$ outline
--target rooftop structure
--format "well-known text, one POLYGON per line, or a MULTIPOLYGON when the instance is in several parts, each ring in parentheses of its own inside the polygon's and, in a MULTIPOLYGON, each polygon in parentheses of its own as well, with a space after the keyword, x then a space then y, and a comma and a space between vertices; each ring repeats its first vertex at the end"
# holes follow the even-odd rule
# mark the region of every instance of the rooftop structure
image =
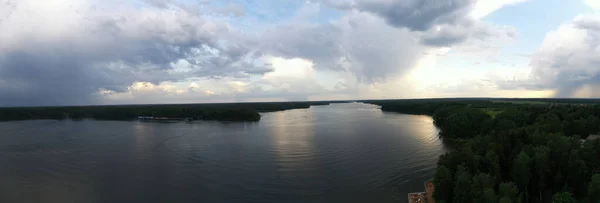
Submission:
POLYGON ((600 139, 600 135, 594 134, 592 134, 588 136, 586 140, 589 141, 595 140, 599 140, 600 139))
POLYGON ((435 188, 434 187, 432 180, 428 181, 424 183, 425 188, 425 192, 422 192, 408 193, 408 199, 409 203, 435 203, 435 201, 432 196, 435 188))

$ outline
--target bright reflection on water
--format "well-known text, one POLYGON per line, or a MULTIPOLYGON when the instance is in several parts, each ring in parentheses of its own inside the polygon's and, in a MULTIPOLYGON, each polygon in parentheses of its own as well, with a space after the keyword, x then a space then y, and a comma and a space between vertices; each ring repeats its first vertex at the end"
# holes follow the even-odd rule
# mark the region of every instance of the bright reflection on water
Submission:
POLYGON ((407 202, 406 192, 423 191, 423 182, 432 176, 438 156, 445 151, 430 117, 384 113, 372 105, 349 103, 263 114, 262 120, 257 123, 198 122, 193 124, 181 123, 172 124, 106 121, 29 121, 0 123, 0 202, 201 202, 407 202))

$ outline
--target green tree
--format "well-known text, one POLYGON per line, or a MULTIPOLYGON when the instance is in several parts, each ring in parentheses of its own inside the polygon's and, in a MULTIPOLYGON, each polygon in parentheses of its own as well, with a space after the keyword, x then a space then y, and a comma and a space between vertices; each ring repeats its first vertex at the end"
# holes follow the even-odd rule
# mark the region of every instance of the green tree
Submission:
POLYGON ((498 198, 496 194, 495 193, 493 188, 486 188, 485 190, 484 188, 483 194, 480 200, 476 201, 478 203, 496 203, 498 198))
POLYGON ((543 198, 542 191, 544 187, 545 189, 545 182, 547 174, 549 170, 549 163, 550 149, 546 146, 539 146, 534 149, 535 153, 534 157, 533 158, 533 163, 535 170, 539 195, 539 199, 542 203, 543 202, 543 198))
POLYGON ((589 169, 594 169, 599 168, 599 165, 600 161, 597 156, 596 151, 595 151, 593 142, 585 141, 587 142, 584 142, 583 146, 579 151, 579 156, 584 162, 589 169))
MULTIPOLYGON (((437 184, 441 184, 439 180, 445 179, 446 191, 441 190, 436 196, 445 193, 445 202, 503 202, 503 203, 528 201, 535 202, 551 202, 553 193, 560 191, 573 193, 557 193, 556 201, 566 202, 573 199, 583 200, 587 196, 593 202, 600 203, 594 195, 599 193, 597 188, 598 180, 590 181, 591 173, 600 170, 600 142, 585 142, 582 146, 578 137, 600 132, 600 104, 589 107, 574 105, 519 104, 515 103, 479 100, 475 101, 442 100, 420 101, 381 101, 383 110, 401 111, 432 115, 435 125, 441 129, 440 137, 465 138, 459 149, 440 157, 437 165, 446 167, 436 172, 437 184), (492 118, 481 109, 493 109, 503 112, 492 118), (489 182, 493 182, 493 187, 489 187, 489 182), (501 181, 513 181, 500 184, 501 181)), ((552 99, 547 101, 541 100, 534 101, 565 103, 590 101, 552 99)))
POLYGON ((552 203, 577 203, 577 200, 573 197, 571 193, 567 192, 561 192, 553 195, 552 203))
POLYGON ((493 151, 492 152, 491 150, 487 152, 485 156, 485 163, 486 171, 490 174, 494 175, 496 179, 496 183, 500 181, 501 168, 500 167, 499 158, 497 154, 493 151))
POLYGON ((587 130, 586 134, 588 134, 597 133, 599 130, 600 132, 600 118, 599 118, 595 116, 590 115, 586 120, 586 130, 587 130))
POLYGON ((473 176, 472 183, 472 190, 471 190, 474 200, 474 202, 484 202, 489 201, 490 197, 491 194, 486 194, 485 195, 486 190, 489 193, 490 189, 493 193, 493 189, 495 185, 495 178, 487 174, 481 173, 476 174, 478 175, 473 176))
POLYGON ((447 201, 451 200, 452 196, 453 182, 452 174, 448 168, 442 165, 437 167, 436 172, 434 176, 433 182, 436 189, 434 190, 433 197, 435 200, 442 201, 447 201))
POLYGON ((519 192, 518 188, 516 186, 513 182, 504 182, 499 185, 499 189, 500 203, 517 203, 518 201, 517 196, 519 192))
POLYGON ((600 174, 594 174, 592 177, 588 187, 588 194, 589 202, 592 203, 599 203, 600 201, 600 174))
POLYGON ((456 174, 456 179, 454 187, 453 196, 453 202, 458 202, 465 203, 472 202, 473 198, 471 190, 472 188, 472 179, 471 175, 467 170, 467 169, 464 165, 460 165, 457 169, 456 174))
POLYGON ((496 123, 494 129, 498 131, 502 131, 509 130, 513 129, 517 127, 517 124, 511 120, 505 119, 496 119, 496 123))
POLYGON ((531 172, 530 168, 531 160, 529 156, 524 152, 521 152, 515 160, 514 159, 513 166, 513 179, 517 184, 520 190, 520 191, 524 192, 525 196, 525 198, 528 198, 528 194, 527 190, 530 178, 531 178, 531 172))
POLYGON ((540 128, 542 132, 553 133, 557 133, 562 131, 562 127, 563 125, 561 121, 560 117, 557 116, 556 113, 550 112, 540 118, 535 122, 539 124, 541 128, 540 128))
POLYGON ((442 133, 447 136, 456 138, 467 137, 473 136, 470 122, 466 115, 461 113, 456 113, 449 115, 447 119, 448 124, 444 126, 441 127, 442 133))
POLYGON ((587 168, 585 163, 579 158, 577 150, 573 150, 570 154, 569 159, 567 177, 567 182, 570 187, 573 188, 575 195, 580 196, 584 196, 586 187, 585 183, 590 176, 587 172, 587 168))
MULTIPOLYGON (((569 156, 571 149, 570 142, 567 137, 556 134, 548 134, 550 138, 547 145, 551 149, 550 158, 551 162, 552 176, 553 180, 551 181, 552 185, 551 190, 554 191, 561 191, 565 184, 567 167, 569 166, 569 156)), ((550 182, 546 183, 550 185, 550 182)))

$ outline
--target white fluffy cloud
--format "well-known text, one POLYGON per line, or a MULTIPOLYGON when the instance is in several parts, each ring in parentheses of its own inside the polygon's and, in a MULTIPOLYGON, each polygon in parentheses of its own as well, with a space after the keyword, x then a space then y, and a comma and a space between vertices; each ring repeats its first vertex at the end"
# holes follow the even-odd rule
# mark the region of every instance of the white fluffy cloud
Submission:
POLYGON ((353 12, 335 22, 322 24, 295 24, 278 26, 267 32, 264 39, 267 50, 277 56, 288 58, 298 57, 312 61, 316 69, 327 70, 347 71, 354 74, 362 82, 372 82, 401 74, 412 68, 418 57, 425 48, 419 44, 416 34, 409 31, 388 26, 382 19, 367 13, 353 12))
POLYGON ((530 63, 531 69, 528 78, 508 80, 500 83, 502 88, 514 88, 518 87, 535 90, 550 89, 555 90, 555 97, 574 97, 586 95, 591 96, 598 94, 589 93, 589 88, 597 87, 600 82, 600 15, 595 15, 592 14, 579 16, 570 22, 564 24, 547 34, 538 50, 533 55, 530 63))
POLYGON ((0 6, 0 64, 0 105, 47 105, 148 102, 153 103, 204 102, 274 99, 294 100, 348 98, 367 98, 380 95, 392 95, 410 97, 408 93, 390 93, 395 86, 412 86, 402 79, 413 69, 424 53, 444 47, 480 50, 488 49, 489 42, 516 37, 515 29, 483 23, 480 18, 505 5, 517 3, 523 0, 486 1, 462 0, 441 1, 435 0, 344 1, 324 0, 329 7, 341 10, 341 17, 330 21, 311 21, 311 17, 319 15, 324 8, 315 3, 307 3, 292 20, 272 24, 256 25, 264 29, 249 33, 234 26, 231 22, 249 15, 244 8, 234 3, 224 6, 173 0, 109 1, 91 0, 5 0, 0 6))

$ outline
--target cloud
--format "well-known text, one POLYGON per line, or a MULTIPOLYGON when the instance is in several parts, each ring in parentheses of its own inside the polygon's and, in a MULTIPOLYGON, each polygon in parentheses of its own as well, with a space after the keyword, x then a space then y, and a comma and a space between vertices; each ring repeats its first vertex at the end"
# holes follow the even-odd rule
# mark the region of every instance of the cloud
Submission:
MULTIPOLYGON (((505 6, 512 5, 525 2, 529 0, 478 0, 475 6, 471 15, 474 18, 479 19, 484 17, 505 6)), ((586 0, 589 1, 591 0, 586 0)))
POLYGON ((195 102, 228 101, 226 102, 245 101, 262 101, 267 98, 279 101, 301 100, 308 100, 312 98, 327 98, 332 99, 331 95, 338 95, 346 93, 353 87, 340 88, 336 89, 330 85, 323 84, 323 80, 319 79, 312 62, 299 58, 287 59, 276 57, 267 57, 266 61, 274 67, 274 71, 266 74, 259 78, 244 78, 240 79, 232 78, 221 78, 217 79, 207 78, 199 78, 178 82, 163 82, 157 85, 145 82, 139 82, 130 86, 127 92, 115 93, 110 91, 108 99, 113 103, 130 103, 139 100, 147 100, 151 102, 160 101, 170 103, 175 100, 180 102, 184 101, 195 102))
MULTIPOLYGON (((280 13, 257 12, 239 0, 224 4, 208 1, 198 3, 174 0, 115 1, 85 0, 18 1, 6 0, 0 7, 0 53, 0 105, 60 105, 135 102, 149 100, 153 103, 164 102, 186 102, 265 99, 307 100, 324 94, 363 97, 385 94, 399 84, 406 85, 397 81, 412 70, 425 52, 454 49, 480 53, 484 50, 497 50, 503 40, 517 37, 512 27, 498 26, 482 22, 471 14, 483 5, 472 0, 380 0, 346 1, 322 0, 330 7, 322 7, 317 3, 304 3, 291 18, 283 17, 281 21, 255 22, 257 29, 239 30, 245 24, 234 20, 247 17, 254 21, 267 14, 272 18, 280 18, 280 13), (323 16, 335 16, 334 20, 326 21, 323 16)), ((521 1, 507 0, 484 8, 486 14, 505 5, 521 1)), ((260 1, 266 5, 271 5, 271 1, 260 1)))
POLYGON ((246 16, 244 9, 241 5, 231 3, 227 5, 223 7, 217 8, 216 10, 222 13, 226 14, 230 14, 236 17, 246 16))
POLYGON ((421 39, 422 44, 441 47, 451 45, 457 46, 477 44, 479 49, 486 49, 498 47, 503 43, 516 40, 518 33, 516 28, 508 26, 495 26, 497 25, 478 23, 473 20, 474 25, 463 25, 459 24, 455 25, 440 25, 435 29, 422 34, 421 39), (487 46, 495 46, 496 47, 484 47, 487 46))
POLYGON ((600 91, 597 90, 600 89, 600 84, 587 84, 578 89, 573 95, 574 97, 581 98, 600 98, 600 91))
POLYGON ((128 86, 137 81, 156 83, 164 81, 175 81, 195 76, 210 77, 221 77, 225 76, 246 77, 271 71, 271 67, 261 62, 262 55, 249 45, 249 41, 225 23, 204 18, 187 10, 165 6, 171 1, 151 1, 152 7, 135 8, 131 6, 112 6, 99 1, 56 0, 52 1, 9 1, 0 5, 0 12, 7 13, 0 21, 0 63, 0 80, 3 84, 0 88, 0 100, 3 105, 29 105, 86 104, 93 103, 97 100, 95 92, 100 89, 121 92, 126 91, 128 86))
POLYGON ((539 83, 548 87, 557 89, 557 97, 568 97, 573 96, 574 92, 584 85, 600 83, 600 26, 600 16, 594 15, 587 15, 578 17, 570 23, 560 26, 558 30, 549 33, 531 61, 533 76, 537 79, 539 83))
POLYGON ((446 0, 442 1, 438 0, 384 0, 340 1, 329 0, 325 2, 333 7, 346 10, 351 9, 372 13, 383 18, 387 22, 393 26, 407 28, 414 31, 425 31, 430 29, 439 24, 454 24, 460 21, 469 14, 476 1, 474 0, 446 0))
POLYGON ((600 15, 580 15, 570 22, 563 24, 556 30, 549 32, 544 39, 541 46, 533 55, 530 63, 531 69, 530 76, 526 79, 522 79, 509 81, 512 87, 523 87, 529 89, 552 89, 556 90, 556 97, 573 97, 581 88, 600 84, 600 15))
MULTIPOLYGON (((213 91, 197 87, 186 89, 175 83, 169 82, 162 82, 158 84, 155 84, 147 82, 136 82, 128 87, 126 92, 116 92, 105 90, 101 90, 97 93, 103 94, 103 99, 101 104, 133 104, 131 103, 144 104, 171 103, 188 103, 211 102, 228 102, 227 98, 221 96, 213 91)), ((191 82, 189 86, 197 86, 197 83, 191 82)))
POLYGON ((374 14, 382 18, 389 24, 398 28, 402 28, 421 33, 421 41, 424 45, 433 46, 449 46, 463 42, 473 37, 478 38, 494 38, 497 34, 504 35, 511 33, 502 34, 496 32, 506 30, 493 30, 495 27, 477 20, 504 6, 524 2, 525 0, 445 0, 369 0, 355 1, 333 0, 322 0, 328 5, 343 10, 355 10, 374 14))
POLYGON ((298 58, 287 59, 275 57, 268 59, 274 68, 273 72, 265 74, 260 82, 253 84, 263 87, 261 90, 263 94, 267 94, 267 92, 275 92, 285 99, 292 100, 308 100, 311 95, 316 95, 333 92, 332 90, 327 88, 320 83, 317 78, 317 71, 313 68, 314 64, 310 61, 298 58))
POLYGON ((388 26, 382 19, 367 13, 353 12, 334 22, 321 24, 314 24, 308 23, 288 25, 280 25, 268 30, 264 36, 265 50, 273 55, 288 58, 300 58, 312 61, 316 70, 324 70, 347 71, 354 74, 360 81, 368 83, 394 76, 401 75, 413 67, 420 54, 426 48, 419 44, 417 36, 409 31, 388 26))
POLYGON ((390 0, 386 1, 376 0, 364 0, 362 1, 326 1, 327 4, 339 9, 346 10, 353 10, 370 13, 382 18, 390 25, 399 28, 407 29, 408 31, 423 32, 422 44, 433 46, 446 46, 464 41, 469 36, 477 22, 468 16, 477 1, 473 0, 449 0, 445 1, 433 0, 390 0))

